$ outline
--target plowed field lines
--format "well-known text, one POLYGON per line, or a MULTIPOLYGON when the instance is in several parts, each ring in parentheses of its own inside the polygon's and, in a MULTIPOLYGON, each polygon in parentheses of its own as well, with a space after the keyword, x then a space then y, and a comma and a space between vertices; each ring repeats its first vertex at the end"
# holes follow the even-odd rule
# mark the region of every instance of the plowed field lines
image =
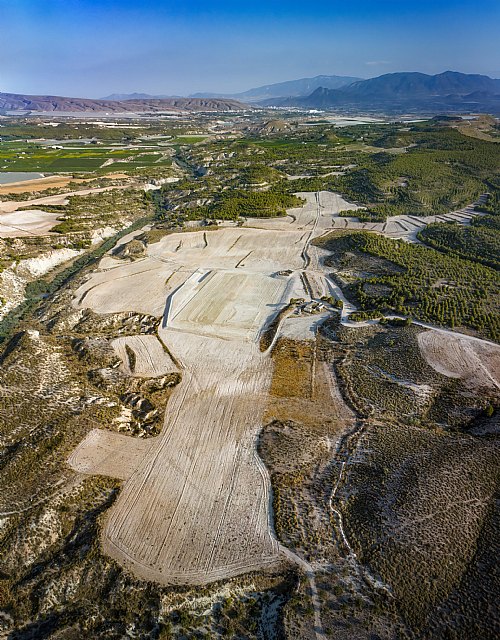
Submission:
POLYGON ((137 377, 157 377, 178 371, 171 358, 156 337, 151 335, 140 336, 120 337, 112 342, 112 346, 115 351, 122 361, 122 369, 126 374, 137 377), (130 358, 127 347, 134 353, 134 365, 132 371, 130 358))
POLYGON ((418 341, 420 350, 430 366, 438 372, 446 376, 465 380, 473 387, 486 387, 500 389, 500 347, 491 343, 446 331, 430 330, 418 334, 418 341))

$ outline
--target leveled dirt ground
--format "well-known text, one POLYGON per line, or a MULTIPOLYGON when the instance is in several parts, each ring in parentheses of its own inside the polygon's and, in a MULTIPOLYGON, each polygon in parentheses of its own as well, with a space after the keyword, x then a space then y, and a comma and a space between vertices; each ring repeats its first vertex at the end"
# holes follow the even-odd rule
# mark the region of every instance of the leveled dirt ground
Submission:
POLYGON ((474 388, 500 389, 500 346, 467 336, 463 336, 446 331, 430 330, 418 334, 418 341, 421 352, 429 365, 436 371, 448 377, 461 379, 474 388))
POLYGON ((177 367, 170 356, 156 337, 151 335, 144 335, 142 336, 133 336, 117 338, 112 343, 113 348, 122 361, 122 365, 121 369, 124 373, 135 377, 152 378, 166 375, 177 371, 177 367))
POLYGON ((152 441, 135 439, 113 432, 94 428, 72 454, 68 461, 71 467, 81 473, 96 475, 104 475, 124 480, 129 478, 151 448, 152 441))
POLYGON ((47 235, 56 224, 62 213, 45 212, 43 209, 44 205, 67 205, 69 196, 78 195, 82 196, 117 189, 125 189, 129 185, 124 185, 80 190, 75 192, 70 192, 57 195, 40 197, 31 200, 15 201, 0 201, 0 238, 27 237, 47 235))
POLYGON ((276 559, 278 549, 269 527, 269 493, 266 473, 255 452, 255 436, 260 427, 271 371, 271 362, 262 356, 255 345, 179 333, 171 335, 167 328, 160 333, 183 364, 183 380, 169 401, 162 435, 125 486, 116 507, 110 513, 103 536, 104 547, 111 555, 143 577, 161 582, 201 583, 258 568, 276 559))
MULTIPOLYGON (((67 186, 70 182, 77 183, 82 183, 90 181, 92 179, 76 179, 71 176, 49 176, 41 178, 19 182, 5 183, 0 186, 0 196, 9 194, 32 193, 47 190, 53 188, 61 188, 67 186)), ((129 177, 125 174, 119 173, 113 173, 103 177, 110 179, 124 179, 129 177)))
MULTIPOLYGON (((271 524, 268 473, 256 453, 256 440, 264 421, 285 420, 313 426, 316 421, 349 424, 353 418, 343 404, 326 364, 313 353, 315 342, 292 348, 304 351, 299 361, 282 342, 275 354, 276 374, 273 379, 273 363, 269 350, 261 353, 258 341, 263 330, 292 297, 308 297, 330 292, 320 249, 309 247, 310 240, 332 228, 339 210, 349 205, 335 194, 304 194, 308 203, 284 219, 249 221, 245 227, 227 226, 211 232, 198 231, 168 235, 146 247, 145 256, 133 262, 108 255, 76 293, 73 303, 77 309, 89 308, 98 313, 138 312, 164 318, 157 334, 181 369, 183 381, 175 388, 167 406, 162 435, 140 444, 135 455, 136 439, 115 439, 92 432, 69 459, 76 471, 127 479, 105 522, 102 543, 107 553, 140 577, 166 584, 205 583, 253 570, 277 561, 278 547, 271 524), (336 408, 330 416, 318 415, 318 406, 331 402, 336 408), (277 272, 290 269, 290 275, 277 272)), ((118 343, 122 366, 140 376, 165 370, 165 352, 136 336, 118 343)), ((314 338, 315 319, 289 318, 284 323, 286 336, 314 338)), ((328 438, 324 446, 334 446, 328 438)))
MULTIPOLYGON (((299 218, 282 220, 283 229, 225 228, 209 234, 201 231, 170 235, 147 247, 146 257, 132 262, 105 256, 98 271, 77 291, 74 306, 103 313, 134 310, 164 317, 158 335, 181 367, 183 379, 169 400, 162 435, 152 440, 133 474, 129 471, 135 439, 113 441, 111 436, 100 437, 93 431, 69 460, 77 471, 129 478, 109 514, 102 539, 106 552, 140 576, 164 583, 202 583, 259 568, 277 559, 279 549, 270 524, 269 483, 266 471, 256 453, 256 438, 262 426, 273 369, 270 354, 259 352, 259 332, 285 305, 290 297, 306 295, 298 272, 308 261, 304 253, 311 235, 331 226, 332 207, 319 208, 315 194, 307 194, 308 201, 299 218), (289 277, 275 273, 284 269, 294 269, 289 277)), ((130 367, 130 355, 124 344, 135 352, 135 367, 149 375, 154 365, 139 364, 152 355, 151 344, 146 346, 149 355, 141 355, 136 338, 123 338, 116 347, 124 365, 130 367)), ((320 369, 315 376, 322 393, 331 393, 320 369)), ((165 353, 154 356, 163 361, 165 353)), ((344 209, 346 203, 334 201, 344 209)))
POLYGON ((462 224, 469 224, 472 217, 479 215, 472 205, 459 210, 442 215, 421 217, 409 215, 389 216, 385 222, 362 222, 355 218, 343 217, 337 217, 332 224, 334 228, 340 230, 359 230, 370 231, 381 234, 394 239, 403 239, 415 241, 418 232, 425 228, 427 225, 437 222, 456 222, 462 224))
POLYGON ((282 301, 286 285, 285 279, 256 273, 246 273, 235 271, 213 271, 200 275, 198 271, 190 280, 191 286, 184 285, 182 290, 174 296, 172 305, 168 314, 167 325, 172 328, 183 331, 219 337, 247 340, 252 340, 255 336, 256 332, 265 322, 269 314, 269 307, 276 306, 282 301), (187 294, 177 301, 184 289, 188 289, 187 294))
POLYGON ((0 238, 7 238, 40 236, 45 235, 57 224, 57 218, 62 214, 46 212, 42 210, 32 209, 34 210, 8 213, 0 213, 0 238))

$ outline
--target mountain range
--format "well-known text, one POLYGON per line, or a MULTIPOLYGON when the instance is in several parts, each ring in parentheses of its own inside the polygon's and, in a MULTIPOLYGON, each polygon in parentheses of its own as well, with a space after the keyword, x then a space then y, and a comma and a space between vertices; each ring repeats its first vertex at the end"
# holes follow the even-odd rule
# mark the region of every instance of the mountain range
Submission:
POLYGON ((341 76, 319 76, 258 87, 239 94, 222 96, 218 94, 196 94, 187 98, 156 96, 141 93, 127 94, 115 94, 99 100, 53 96, 31 96, 18 94, 0 93, 0 110, 6 111, 87 112, 130 113, 172 111, 227 111, 248 109, 248 103, 255 107, 296 107, 304 109, 340 109, 346 111, 366 111, 388 113, 417 113, 422 114, 448 112, 485 112, 500 115, 500 80, 483 75, 447 71, 433 76, 416 72, 391 73, 365 80, 341 76))
POLYGON ((153 95, 145 93, 135 93, 137 92, 129 94, 111 94, 105 97, 101 98, 101 100, 110 101, 138 100, 161 99, 176 97, 175 98, 182 96, 157 95, 153 95))
POLYGON ((195 98, 230 98, 242 101, 242 102, 251 103, 283 97, 292 97, 307 96, 320 87, 331 89, 337 89, 351 84, 362 79, 355 77, 331 75, 321 75, 310 78, 304 78, 267 85, 262 86, 239 93, 232 94, 212 93, 196 93, 189 96, 195 98))
POLYGON ((237 101, 228 99, 202 98, 163 98, 131 99, 115 101, 111 100, 100 100, 54 96, 39 96, 5 93, 0 93, 0 110, 7 111, 75 112, 106 112, 104 113, 183 111, 225 111, 242 110, 248 107, 237 101))
POLYGON ((500 81, 483 75, 447 71, 436 75, 429 75, 417 72, 395 73, 387 74, 371 79, 358 81, 337 89, 319 87, 308 96, 292 97, 265 100, 259 104, 263 106, 297 107, 319 109, 339 108, 380 110, 385 112, 426 111, 490 111, 496 113, 500 112, 500 81))

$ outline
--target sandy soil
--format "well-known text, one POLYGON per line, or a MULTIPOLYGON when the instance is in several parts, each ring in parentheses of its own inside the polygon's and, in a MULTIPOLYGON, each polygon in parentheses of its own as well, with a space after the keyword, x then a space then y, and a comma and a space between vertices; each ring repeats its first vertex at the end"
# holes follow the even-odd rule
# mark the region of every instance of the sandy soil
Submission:
POLYGON ((41 210, 31 210, 11 213, 0 213, 0 238, 19 237, 28 237, 46 235, 57 223, 57 218, 61 215, 58 213, 48 213, 41 210))
POLYGON ((94 475, 104 475, 124 480, 129 478, 151 448, 152 441, 133 438, 109 431, 93 429, 71 455, 68 462, 73 469, 81 473, 94 475))
POLYGON ((47 177, 18 182, 5 183, 0 186, 0 196, 6 194, 26 193, 40 191, 52 188, 56 188, 63 187, 73 180, 74 182, 81 182, 81 180, 74 180, 69 176, 47 176, 47 177))
POLYGON ((355 218, 336 217, 333 222, 333 227, 340 230, 342 229, 363 230, 375 232, 396 239, 405 239, 411 241, 415 241, 418 232, 424 228, 429 224, 436 222, 446 222, 455 221, 464 224, 470 223, 472 217, 480 214, 474 210, 474 206, 471 205, 459 210, 445 214, 434 216, 421 217, 406 215, 388 217, 386 221, 378 223, 361 222, 355 218))
MULTIPOLYGON (((269 352, 259 352, 259 334, 292 297, 307 297, 300 275, 309 264, 320 270, 318 255, 309 255, 309 239, 330 229, 335 212, 349 205, 334 194, 306 194, 307 205, 283 219, 249 221, 246 227, 225 227, 210 233, 200 231, 168 235, 148 247, 146 257, 132 263, 104 256, 97 271, 77 290, 73 305, 78 308, 90 307, 97 312, 138 311, 164 317, 158 334, 182 369, 182 381, 175 389, 167 406, 164 429, 159 437, 150 440, 151 448, 143 455, 134 473, 130 473, 130 455, 117 445, 117 460, 111 460, 98 439, 94 462, 103 474, 107 464, 115 478, 123 459, 123 476, 128 478, 104 525, 102 541, 105 551, 140 577, 164 583, 204 583, 254 570, 277 560, 279 549, 270 524, 270 502, 268 473, 256 453, 256 439, 262 425, 271 383, 273 364, 269 352), (276 273, 287 268, 293 271, 290 276, 276 273)), ((77 469, 92 472, 94 435, 70 462, 77 469)), ((310 384, 315 399, 320 391, 331 400, 331 390, 319 367, 310 384)), ((144 371, 161 370, 164 355, 147 344, 148 355, 138 359, 159 358, 159 364, 140 364, 144 371)), ((318 271, 314 287, 324 287, 322 274, 318 271)), ((309 318, 300 331, 311 332, 309 318)), ((301 414, 305 406, 299 398, 296 410, 301 414)))
MULTIPOLYGON (((115 189, 126 189, 129 185, 114 186, 80 190, 52 196, 47 196, 25 201, 0 201, 0 238, 15 237, 39 236, 48 234, 57 223, 57 219, 62 214, 58 213, 50 213, 43 211, 43 205, 67 205, 69 197, 75 195, 87 195, 115 189), (34 209, 18 211, 20 209, 25 209, 32 206, 34 209)), ((120 173, 114 177, 120 177, 120 173)))
POLYGON ((163 376, 177 371, 177 368, 169 354, 165 351, 159 340, 154 335, 140 335, 136 336, 122 337, 116 339, 111 343, 113 348, 122 361, 122 371, 128 375, 136 377, 142 377, 146 378, 163 376), (134 356, 133 368, 132 370, 130 358, 127 352, 127 348, 133 352, 134 356))
POLYGON ((321 232, 331 229, 338 218, 339 211, 350 210, 354 212, 361 207, 346 201, 338 194, 322 190, 319 195, 319 204, 315 192, 298 192, 296 195, 306 200, 305 206, 287 210, 287 216, 276 218, 248 218, 243 226, 248 227, 279 230, 298 230, 311 231, 314 227, 317 219, 318 207, 321 215, 317 221, 317 230, 314 235, 321 235, 321 232))
POLYGON ((484 387, 500 390, 500 346, 478 339, 459 334, 455 334, 447 331, 429 330, 418 334, 418 342, 422 354, 430 366, 438 372, 448 377, 464 379, 473 388, 484 387))
MULTIPOLYGON (((188 319, 188 313, 198 314, 203 311, 197 306, 205 304, 207 296, 214 295, 218 286, 227 287, 225 296, 219 291, 219 302, 210 303, 210 313, 215 314, 220 306, 219 328, 225 314, 232 314, 229 294, 238 300, 238 310, 233 306, 234 313, 238 313, 240 323, 250 322, 250 317, 244 318, 245 313, 254 314, 254 321, 258 323, 264 313, 273 314, 273 306, 264 306, 262 311, 257 310, 252 298, 272 294, 266 304, 273 305, 283 289, 289 297, 304 295, 297 274, 290 278, 275 276, 278 271, 285 268, 299 270, 303 265, 301 254, 307 235, 301 231, 277 232, 266 230, 225 228, 215 232, 205 233, 201 231, 170 235, 148 247, 147 256, 132 263, 106 256, 101 261, 101 272, 94 273, 77 291, 75 305, 80 308, 90 307, 102 313, 118 312, 127 309, 161 317, 169 295, 182 286, 183 290, 173 301, 172 321, 179 328, 188 328, 184 322, 205 323, 206 330, 213 334, 211 324, 203 320, 204 315, 188 319), (187 309, 181 312, 180 307, 189 303, 187 309), (259 286, 265 289, 262 293, 259 286)), ((225 326, 236 328, 236 314, 233 323, 225 326)))
MULTIPOLYGON (((92 180, 95 178, 81 179, 75 179, 67 175, 65 176, 50 176, 19 182, 5 183, 0 186, 0 195, 37 192, 46 190, 52 188, 63 188, 71 182, 76 183, 84 183, 92 180)), ((102 177, 109 179, 121 179, 128 178, 127 174, 119 173, 114 174, 109 174, 102 177)))
POLYGON ((0 201, 0 213, 11 213, 23 208, 30 207, 36 208, 45 205, 64 205, 68 204, 68 197, 75 195, 86 195, 94 193, 98 193, 115 189, 125 189, 129 187, 129 185, 121 185, 117 186, 112 186, 79 190, 51 196, 45 196, 33 199, 34 200, 12 201, 0 201))
POLYGON ((183 287, 181 291, 174 296, 168 312, 167 325, 173 329, 224 338, 247 340, 254 340, 257 331, 265 322, 272 307, 277 307, 281 301, 286 287, 286 279, 257 273, 234 271, 214 271, 206 273, 196 272, 183 287))
POLYGON ((74 305, 79 308, 91 308, 101 313, 117 313, 125 310, 148 314, 161 318, 165 308, 167 296, 178 286, 182 285, 187 277, 193 273, 194 269, 185 271, 158 260, 148 259, 126 262, 106 256, 101 262, 101 266, 105 266, 106 270, 93 273, 89 280, 77 290, 74 305))
POLYGON ((293 314, 285 319, 280 330, 280 336, 294 340, 314 340, 319 325, 328 317, 328 313, 314 314, 310 315, 310 314, 305 313, 299 316, 293 314))
POLYGON ((256 345, 173 332, 166 328, 160 334, 184 366, 183 382, 177 387, 168 404, 162 436, 154 440, 154 446, 124 487, 116 504, 111 510, 103 534, 103 547, 110 555, 142 577, 164 583, 203 583, 259 568, 277 558, 278 549, 269 527, 269 489, 267 477, 255 451, 255 438, 260 427, 273 365, 259 353, 256 345))

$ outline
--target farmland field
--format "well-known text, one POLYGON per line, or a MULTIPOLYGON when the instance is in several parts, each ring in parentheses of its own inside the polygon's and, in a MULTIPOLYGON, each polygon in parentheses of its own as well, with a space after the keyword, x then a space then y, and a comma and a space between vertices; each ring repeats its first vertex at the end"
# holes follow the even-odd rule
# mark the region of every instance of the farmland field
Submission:
MULTIPOLYGON (((159 335, 180 366, 184 378, 167 405, 164 431, 147 452, 125 486, 115 507, 111 510, 103 535, 103 544, 108 553, 143 577, 163 582, 204 582, 263 566, 277 560, 277 543, 270 527, 269 482, 255 451, 255 441, 264 413, 272 368, 270 356, 259 351, 258 340, 261 330, 293 295, 305 295, 298 275, 277 275, 275 271, 290 265, 300 268, 304 263, 304 248, 312 232, 311 222, 320 230, 328 224, 333 209, 319 210, 313 194, 305 194, 311 205, 299 220, 286 222, 287 231, 223 228, 209 234, 200 231, 167 236, 148 247, 146 257, 127 264, 105 257, 100 264, 104 270, 96 273, 76 292, 75 306, 82 308, 89 306, 99 312, 146 310, 142 298, 151 312, 166 308, 159 335)), ((90 454, 96 437, 94 433, 84 445, 85 456, 90 454)), ((134 348, 134 342, 124 337, 118 344, 134 348)), ((96 461, 103 456, 96 450, 96 461)))
POLYGON ((176 371, 177 369, 170 356, 164 349, 160 342, 153 336, 130 336, 115 339, 112 343, 113 348, 122 361, 122 369, 126 374, 139 377, 156 377, 168 374, 176 371))
POLYGON ((285 285, 282 280, 259 274, 251 273, 223 271, 225 272, 208 272, 202 280, 198 280, 198 286, 193 287, 185 301, 182 289, 174 295, 166 324, 171 328, 197 333, 248 340, 254 340, 256 333, 265 321, 271 306, 281 303, 285 285))

